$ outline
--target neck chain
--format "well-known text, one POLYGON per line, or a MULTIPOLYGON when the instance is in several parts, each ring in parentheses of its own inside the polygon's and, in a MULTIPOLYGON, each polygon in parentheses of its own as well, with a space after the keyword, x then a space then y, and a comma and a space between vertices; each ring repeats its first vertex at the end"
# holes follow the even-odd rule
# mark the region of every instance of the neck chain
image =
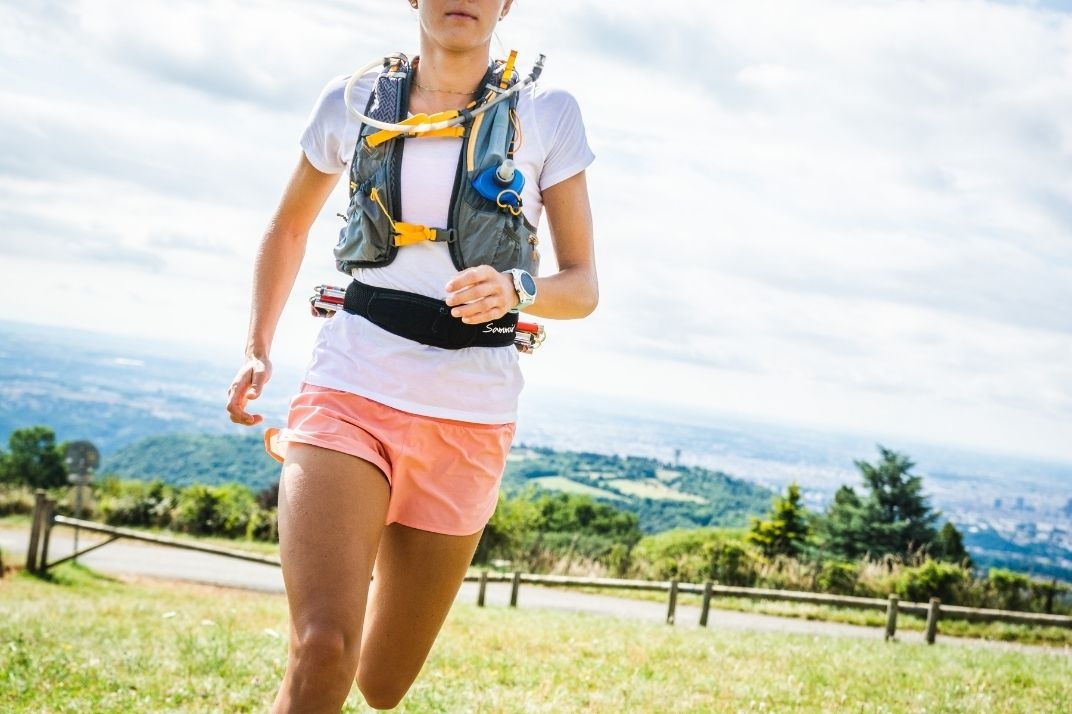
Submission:
POLYGON ((437 89, 428 87, 423 85, 414 78, 412 81, 414 85, 425 92, 436 93, 441 93, 462 96, 472 96, 479 88, 479 86, 470 91, 461 91, 449 89, 437 89))

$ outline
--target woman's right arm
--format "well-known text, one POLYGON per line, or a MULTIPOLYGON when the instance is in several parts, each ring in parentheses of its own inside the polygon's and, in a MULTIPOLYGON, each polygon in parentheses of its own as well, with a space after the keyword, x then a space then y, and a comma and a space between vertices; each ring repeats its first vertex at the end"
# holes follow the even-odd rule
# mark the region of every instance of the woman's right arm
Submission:
POLYGON ((305 252, 310 228, 339 179, 340 174, 326 174, 314 168, 303 153, 287 185, 281 200, 267 228, 256 255, 249 327, 245 351, 245 361, 229 387, 227 409, 233 423, 254 425, 262 421, 262 416, 246 412, 247 401, 258 398, 271 375, 270 350, 279 318, 292 289, 305 252))

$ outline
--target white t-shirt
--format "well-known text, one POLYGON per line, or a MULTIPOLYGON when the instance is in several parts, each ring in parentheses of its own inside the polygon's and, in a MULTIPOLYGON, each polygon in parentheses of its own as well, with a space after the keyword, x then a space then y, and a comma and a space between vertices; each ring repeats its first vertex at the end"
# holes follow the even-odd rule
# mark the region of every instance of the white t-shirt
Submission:
MULTIPOLYGON (((515 347, 477 347, 449 350, 424 345, 385 331, 361 317, 340 311, 326 321, 319 333, 304 381, 310 384, 347 391, 411 413, 477 423, 499 424, 516 421, 517 398, 524 384, 515 347)), ((543 210, 541 191, 584 170, 595 158, 588 144, 579 108, 570 93, 533 84, 520 90, 517 109, 522 139, 513 159, 525 178, 522 199, 524 214, 537 227, 543 210)), ((450 138, 407 139, 401 167, 401 221, 434 226, 448 225, 450 200, 462 139, 450 138)), ((349 169, 361 122, 347 111, 343 96, 348 76, 331 80, 320 96, 300 141, 309 163, 324 173, 343 173, 349 169)), ((456 272, 445 243, 424 242, 399 248, 395 259, 386 266, 356 269, 353 276, 368 284, 404 290, 441 299, 446 298, 445 285, 456 272)), ((351 91, 351 105, 363 112, 379 69, 360 78, 351 91)))

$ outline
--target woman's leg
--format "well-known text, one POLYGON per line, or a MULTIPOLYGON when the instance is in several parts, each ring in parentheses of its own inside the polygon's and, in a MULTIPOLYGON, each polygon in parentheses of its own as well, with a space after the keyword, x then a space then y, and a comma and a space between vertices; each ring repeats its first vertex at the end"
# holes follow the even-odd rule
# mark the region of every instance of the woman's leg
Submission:
POLYGON ((357 668, 370 578, 383 529, 389 498, 389 486, 382 472, 366 460, 314 446, 292 443, 288 448, 280 483, 279 512, 280 553, 290 613, 290 639, 286 672, 272 712, 339 712, 351 688, 357 668))
POLYGON ((418 674, 454 601, 471 561, 481 533, 465 536, 449 536, 392 524, 385 529, 380 545, 362 642, 357 681, 367 703, 376 709, 391 709, 399 703, 418 674))

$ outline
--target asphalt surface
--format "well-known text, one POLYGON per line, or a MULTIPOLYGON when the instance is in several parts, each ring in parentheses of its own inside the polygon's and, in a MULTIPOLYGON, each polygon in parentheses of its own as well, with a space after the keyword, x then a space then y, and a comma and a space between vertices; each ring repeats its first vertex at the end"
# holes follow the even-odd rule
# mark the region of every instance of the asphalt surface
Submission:
MULTIPOLYGON (((284 590, 281 572, 276 566, 238 560, 222 556, 120 539, 78 557, 79 563, 103 573, 195 582, 281 594, 284 590)), ((576 592, 568 589, 521 584, 517 607, 570 611, 664 623, 667 615, 667 603, 576 592)), ((874 639, 883 639, 884 632, 882 627, 867 627, 722 610, 711 608, 708 619, 708 628, 874 639)), ((0 547, 6 563, 24 561, 28 548, 28 529, 0 527, 0 547)), ((49 561, 55 561, 75 553, 73 528, 58 525, 51 533, 49 561)), ((1033 647, 1006 643, 939 637, 939 643, 1027 649, 1072 655, 1072 649, 1033 647)), ((485 600, 487 607, 505 607, 509 605, 510 583, 488 583, 485 600)), ((674 626, 699 628, 700 607, 679 604, 676 609, 674 626)), ((464 583, 456 601, 477 603, 477 583, 464 583)), ((78 541, 79 550, 105 540, 95 534, 81 532, 78 541)), ((899 642, 923 643, 922 632, 902 631, 896 635, 899 642)))

